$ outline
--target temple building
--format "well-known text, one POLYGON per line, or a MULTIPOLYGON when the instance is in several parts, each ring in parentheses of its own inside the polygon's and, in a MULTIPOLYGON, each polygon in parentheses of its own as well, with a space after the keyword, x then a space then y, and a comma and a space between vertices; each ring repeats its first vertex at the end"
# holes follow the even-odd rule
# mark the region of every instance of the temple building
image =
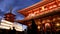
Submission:
POLYGON ((18 11, 18 13, 20 13, 26 17, 22 20, 17 20, 17 22, 19 22, 28 26, 29 29, 30 27, 30 31, 31 29, 33 33, 33 30, 37 32, 41 31, 42 29, 44 32, 48 31, 52 32, 53 30, 55 32, 60 30, 60 0, 44 0, 42 1, 41 1, 31 6, 24 9, 18 11))

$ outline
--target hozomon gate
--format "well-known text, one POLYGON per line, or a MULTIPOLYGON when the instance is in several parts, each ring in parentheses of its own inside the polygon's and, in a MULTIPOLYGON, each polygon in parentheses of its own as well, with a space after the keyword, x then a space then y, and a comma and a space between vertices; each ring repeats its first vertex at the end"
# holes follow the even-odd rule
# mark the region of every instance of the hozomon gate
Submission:
POLYGON ((24 9, 18 11, 18 13, 20 13, 24 15, 26 17, 22 20, 21 20, 16 21, 26 25, 31 28, 32 23, 32 19, 33 19, 37 27, 38 31, 41 29, 44 29, 42 30, 46 31, 46 29, 54 31, 60 30, 60 0, 44 0, 42 1, 37 3, 31 6, 24 9))

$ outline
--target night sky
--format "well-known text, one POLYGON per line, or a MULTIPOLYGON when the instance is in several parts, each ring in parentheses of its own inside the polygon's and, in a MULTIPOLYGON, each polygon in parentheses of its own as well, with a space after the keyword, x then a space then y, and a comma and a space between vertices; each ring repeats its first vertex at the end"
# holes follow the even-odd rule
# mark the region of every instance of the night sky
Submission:
POLYGON ((27 7, 32 5, 42 0, 0 0, 0 18, 3 18, 5 16, 3 15, 9 12, 9 8, 12 7, 12 13, 16 15, 16 19, 19 20, 21 20, 25 17, 21 14, 17 13, 17 10, 20 10, 27 7))
MULTIPOLYGON (((8 13, 10 9, 11 6, 12 8, 12 13, 16 15, 16 20, 20 20, 24 19, 24 16, 21 14, 17 13, 17 10, 20 10, 27 7, 32 5, 36 3, 42 1, 40 0, 0 0, 0 18, 3 18, 4 16, 4 14, 8 13)), ((25 25, 24 28, 26 28, 25 25)))

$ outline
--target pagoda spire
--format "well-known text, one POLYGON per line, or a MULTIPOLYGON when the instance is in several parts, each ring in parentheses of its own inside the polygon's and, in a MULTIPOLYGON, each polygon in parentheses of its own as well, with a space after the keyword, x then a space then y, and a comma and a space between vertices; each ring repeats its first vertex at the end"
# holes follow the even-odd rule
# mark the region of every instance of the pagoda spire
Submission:
POLYGON ((10 7, 10 13, 12 13, 12 7, 10 7))

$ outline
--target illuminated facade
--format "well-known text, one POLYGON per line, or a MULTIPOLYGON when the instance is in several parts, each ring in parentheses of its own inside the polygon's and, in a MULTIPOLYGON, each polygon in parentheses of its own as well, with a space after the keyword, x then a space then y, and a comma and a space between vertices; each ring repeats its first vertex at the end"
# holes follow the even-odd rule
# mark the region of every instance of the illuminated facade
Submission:
POLYGON ((17 11, 27 17, 28 15, 30 17, 32 15, 34 15, 36 16, 34 17, 39 16, 39 13, 41 15, 54 11, 52 10, 56 10, 60 8, 60 1, 58 0, 49 0, 51 1, 48 0, 47 1, 43 1, 39 2, 36 4, 26 8, 19 11, 17 11), (31 15, 30 15, 30 14, 31 14, 31 15))
POLYGON ((31 19, 33 19, 34 20, 38 30, 39 32, 41 29, 45 31, 47 30, 56 31, 60 30, 60 0, 45 0, 47 1, 43 1, 39 2, 36 4, 26 8, 19 11, 17 12, 22 14, 26 17, 25 18, 24 20, 18 20, 18 22, 19 22, 26 25, 31 28, 32 23, 33 23, 31 19))

